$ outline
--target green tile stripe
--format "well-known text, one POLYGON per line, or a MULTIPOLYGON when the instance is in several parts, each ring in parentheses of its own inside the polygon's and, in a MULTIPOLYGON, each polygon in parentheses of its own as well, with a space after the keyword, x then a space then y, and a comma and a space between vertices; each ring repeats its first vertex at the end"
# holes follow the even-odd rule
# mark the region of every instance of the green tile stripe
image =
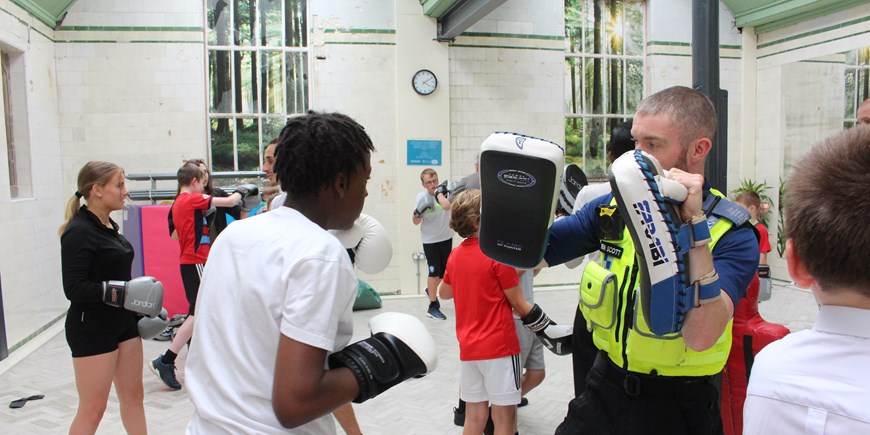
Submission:
MULTIPOLYGON (((692 57, 692 54, 679 53, 657 52, 651 52, 646 55, 651 56, 657 55, 662 56, 685 57, 692 57)), ((736 56, 724 56, 720 55, 720 59, 734 59, 739 60, 743 58, 736 56)))
POLYGON ((204 41, 198 40, 125 40, 121 41, 117 40, 55 40, 54 43, 69 43, 73 44, 78 43, 113 43, 117 44, 130 43, 155 43, 178 44, 204 44, 204 41))
MULTIPOLYGON (((839 29, 870 21, 870 16, 863 17, 838 24, 810 31, 776 40, 761 44, 756 48, 760 49, 798 39, 839 29)), ((859 32, 852 35, 862 34, 867 32, 859 32)))
MULTIPOLYGON (((377 29, 355 28, 328 28, 324 29, 324 33, 335 33, 358 34, 394 34, 396 33, 395 29, 377 29)), ((311 33, 314 33, 313 29, 311 33)))
POLYGON ((61 31, 133 31, 156 32, 176 31, 183 32, 203 32, 203 27, 173 26, 61 26, 56 30, 61 31))
POLYGON ((866 30, 868 31, 859 32, 851 34, 825 40, 798 47, 788 49, 763 55, 757 58, 760 59, 790 52, 823 44, 857 36, 866 34, 870 34, 870 30, 866 30))
POLYGON ((564 41, 565 37, 561 35, 544 35, 524 34, 502 33, 480 32, 464 32, 459 35, 461 37, 484 37, 507 38, 527 39, 550 40, 564 41))
POLYGON ((63 313, 26 337, 22 340, 10 347, 8 351, 10 354, 24 345, 33 339, 56 323, 62 319, 66 318, 66 312, 63 313))
POLYGON ((377 45, 390 46, 394 46, 397 44, 394 42, 376 42, 354 41, 327 41, 323 43, 326 45, 377 45))
MULTIPOLYGON (((691 46, 691 43, 684 42, 666 41, 648 41, 646 45, 649 46, 659 45, 660 46, 691 46)), ((719 44, 720 49, 742 49, 742 45, 724 44, 719 44)))
POLYGON ((551 51, 555 51, 564 52, 565 50, 561 48, 532 47, 528 46, 511 46, 476 44, 458 44, 453 43, 449 44, 450 47, 469 48, 494 48, 509 49, 532 50, 551 51))

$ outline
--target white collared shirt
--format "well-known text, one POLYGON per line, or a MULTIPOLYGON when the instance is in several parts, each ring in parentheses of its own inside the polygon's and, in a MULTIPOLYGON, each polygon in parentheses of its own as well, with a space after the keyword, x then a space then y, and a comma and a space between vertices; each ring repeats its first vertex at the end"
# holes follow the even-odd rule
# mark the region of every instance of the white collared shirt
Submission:
POLYGON ((751 373, 744 409, 744 434, 870 434, 870 377, 867 373, 870 368, 870 310, 837 306, 822 306, 812 329, 791 334, 765 347, 756 357, 751 373))

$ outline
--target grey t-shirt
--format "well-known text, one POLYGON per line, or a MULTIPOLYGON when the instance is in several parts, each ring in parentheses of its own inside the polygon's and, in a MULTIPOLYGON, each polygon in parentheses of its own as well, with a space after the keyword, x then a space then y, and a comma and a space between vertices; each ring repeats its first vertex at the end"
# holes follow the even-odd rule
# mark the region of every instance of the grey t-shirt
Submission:
MULTIPOLYGON (((453 238, 454 231, 449 227, 450 213, 442 208, 442 206, 435 200, 435 207, 427 210, 421 215, 422 221, 420 225, 421 229, 421 239, 424 244, 438 243, 453 238)), ((429 194, 428 191, 421 191, 417 196, 415 200, 415 204, 419 202, 422 197, 429 194)))

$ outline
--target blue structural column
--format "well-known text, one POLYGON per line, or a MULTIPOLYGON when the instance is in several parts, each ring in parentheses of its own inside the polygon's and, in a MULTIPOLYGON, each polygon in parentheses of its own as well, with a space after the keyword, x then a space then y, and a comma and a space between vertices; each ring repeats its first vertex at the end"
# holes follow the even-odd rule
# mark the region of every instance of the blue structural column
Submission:
POLYGON ((713 148, 706 160, 705 176, 711 186, 723 192, 727 192, 727 91, 720 89, 719 46, 719 0, 693 0, 692 51, 693 77, 693 87, 708 96, 714 105, 718 118, 718 128, 713 141, 713 148))

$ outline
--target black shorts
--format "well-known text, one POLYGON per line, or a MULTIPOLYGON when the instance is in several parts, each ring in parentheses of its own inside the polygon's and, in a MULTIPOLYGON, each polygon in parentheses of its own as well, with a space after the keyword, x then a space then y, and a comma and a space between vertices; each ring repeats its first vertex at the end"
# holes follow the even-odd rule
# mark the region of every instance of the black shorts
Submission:
POLYGON ((120 343, 139 336, 138 327, 138 317, 130 311, 106 305, 88 304, 91 306, 83 307, 70 306, 65 323, 65 333, 67 342, 74 358, 84 357, 108 353, 117 350, 120 343))
POLYGON ((428 264, 428 277, 436 277, 443 278, 448 258, 452 249, 452 238, 444 241, 428 244, 424 243, 423 246, 424 253, 428 264))
POLYGON ((181 276, 184 287, 187 300, 189 304, 189 309, 188 314, 192 316, 195 315, 195 306, 202 273, 204 266, 203 264, 180 264, 180 268, 181 276))

